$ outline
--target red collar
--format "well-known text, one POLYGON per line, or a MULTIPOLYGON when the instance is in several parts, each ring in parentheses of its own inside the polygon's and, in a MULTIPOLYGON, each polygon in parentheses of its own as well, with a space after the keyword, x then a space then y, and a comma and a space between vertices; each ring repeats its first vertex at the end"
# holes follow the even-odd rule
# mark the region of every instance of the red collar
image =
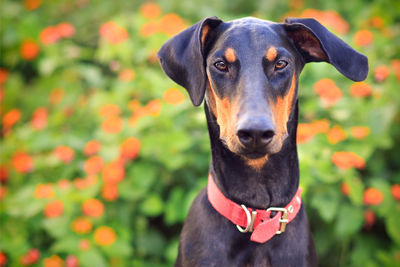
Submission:
POLYGON ((258 243, 265 243, 276 234, 280 234, 284 232, 286 227, 286 224, 290 222, 295 218, 301 207, 301 200, 300 196, 302 189, 298 189, 295 195, 287 206, 283 208, 272 207, 265 210, 254 210, 243 205, 238 204, 225 197, 221 191, 219 190, 210 173, 209 175, 207 191, 209 201, 215 210, 235 224, 240 232, 252 232, 251 240, 258 243), (274 217, 270 218, 271 211, 276 211, 277 213, 274 217))

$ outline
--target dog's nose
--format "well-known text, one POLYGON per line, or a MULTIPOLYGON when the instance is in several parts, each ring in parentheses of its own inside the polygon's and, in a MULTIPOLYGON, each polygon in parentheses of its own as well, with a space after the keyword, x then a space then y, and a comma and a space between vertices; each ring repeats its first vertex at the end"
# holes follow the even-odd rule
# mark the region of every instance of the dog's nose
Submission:
POLYGON ((236 133, 240 142, 247 148, 254 148, 263 147, 267 145, 271 142, 273 137, 275 133, 274 127, 264 118, 258 119, 253 119, 248 122, 243 124, 239 127, 237 129, 236 133))

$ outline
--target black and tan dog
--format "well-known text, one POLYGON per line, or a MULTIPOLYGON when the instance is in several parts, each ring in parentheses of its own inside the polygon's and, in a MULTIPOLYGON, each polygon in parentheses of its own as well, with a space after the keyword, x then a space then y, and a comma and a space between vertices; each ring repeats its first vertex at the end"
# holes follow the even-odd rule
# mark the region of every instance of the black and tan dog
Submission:
POLYGON ((211 157, 209 184, 195 199, 181 233, 179 251, 176 266, 286 266, 317 266, 317 258, 304 207, 299 196, 299 173, 296 140, 298 109, 298 80, 305 63, 324 61, 330 63, 345 76, 354 81, 361 81, 368 75, 368 59, 357 52, 313 19, 288 18, 283 24, 252 18, 246 18, 225 22, 213 17, 203 20, 170 39, 161 49, 158 55, 163 69, 172 80, 186 88, 194 105, 199 106, 205 97, 205 108, 211 144, 211 157))

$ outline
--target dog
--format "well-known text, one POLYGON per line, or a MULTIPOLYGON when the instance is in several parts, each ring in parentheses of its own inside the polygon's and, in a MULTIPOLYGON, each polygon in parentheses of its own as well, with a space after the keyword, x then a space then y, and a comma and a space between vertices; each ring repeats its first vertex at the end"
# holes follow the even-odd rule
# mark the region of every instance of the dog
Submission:
POLYGON ((186 89, 194 106, 199 106, 203 100, 211 146, 211 159, 208 186, 199 193, 191 207, 181 233, 177 260, 174 266, 242 266, 317 266, 317 256, 304 206, 300 196, 298 159, 296 141, 298 110, 298 84, 299 76, 305 64, 311 62, 328 62, 346 77, 354 81, 364 80, 368 73, 368 59, 353 49, 314 19, 287 18, 282 24, 250 17, 225 22, 216 17, 208 17, 173 37, 162 46, 158 53, 160 63, 167 76, 186 89))

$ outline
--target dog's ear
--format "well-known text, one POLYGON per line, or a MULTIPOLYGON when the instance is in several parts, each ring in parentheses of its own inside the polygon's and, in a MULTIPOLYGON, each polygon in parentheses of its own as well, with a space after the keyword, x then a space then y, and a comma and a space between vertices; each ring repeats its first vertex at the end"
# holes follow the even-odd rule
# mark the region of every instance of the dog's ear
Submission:
POLYGON ((198 106, 200 105, 204 97, 207 81, 207 77, 205 67, 205 62, 204 47, 211 33, 222 21, 214 16, 203 20, 178 34, 165 43, 158 52, 158 56, 162 67, 166 74, 174 81, 185 88, 189 94, 193 105, 198 106))
POLYGON ((367 57, 357 52, 342 40, 329 31, 317 21, 313 19, 287 18, 283 24, 288 35, 293 41, 297 48, 303 56, 306 62, 314 62, 323 61, 328 62, 334 66, 341 73, 348 78, 354 81, 362 81, 367 77, 368 71, 368 61, 367 57))

